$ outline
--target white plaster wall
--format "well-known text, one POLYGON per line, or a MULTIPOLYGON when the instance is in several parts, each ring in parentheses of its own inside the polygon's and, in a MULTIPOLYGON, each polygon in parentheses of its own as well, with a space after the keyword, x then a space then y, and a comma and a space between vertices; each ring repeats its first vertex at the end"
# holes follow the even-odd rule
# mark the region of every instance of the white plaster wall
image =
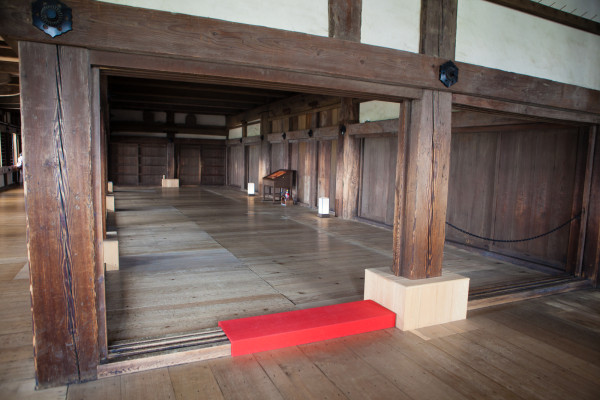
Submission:
POLYGON ((362 11, 361 42, 367 44, 407 51, 418 53, 419 49, 420 25, 420 0, 363 0, 362 11))
POLYGON ((247 135, 248 137, 253 136, 260 136, 260 124, 253 124, 247 126, 247 135))
POLYGON ((400 112, 400 103, 377 101, 362 102, 359 107, 359 123, 378 121, 399 118, 400 112))
POLYGON ((457 30, 456 59, 460 61, 503 70, 552 80, 600 90, 600 37, 586 32, 548 21, 481 0, 459 0, 457 30))
POLYGON ((144 8, 225 20, 233 22, 262 26, 323 36, 328 36, 328 0, 189 0, 98 0, 105 2, 144 8))
POLYGON ((241 138, 242 136, 242 127, 237 127, 239 128, 234 128, 229 130, 229 134, 228 138, 230 139, 241 138))

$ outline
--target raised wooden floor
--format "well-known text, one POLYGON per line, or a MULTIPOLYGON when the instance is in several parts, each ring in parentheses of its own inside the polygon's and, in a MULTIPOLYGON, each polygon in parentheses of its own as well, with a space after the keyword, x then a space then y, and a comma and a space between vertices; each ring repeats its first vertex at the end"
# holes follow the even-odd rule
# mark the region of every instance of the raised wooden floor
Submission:
POLYGON ((30 310, 26 261, 25 233, 22 191, 15 190, 0 193, 0 374, 0 398, 5 399, 189 399, 301 399, 309 398, 372 399, 488 399, 564 399, 568 398, 597 399, 600 395, 600 291, 588 290, 562 294, 469 312, 468 320, 404 333, 394 329, 234 358, 225 358, 113 377, 82 384, 35 391, 30 310))
MULTIPOLYGON (((303 207, 283 207, 257 197, 248 197, 242 191, 224 188, 199 188, 187 187, 176 189, 146 188, 115 188, 116 206, 115 222, 118 233, 121 257, 121 271, 107 271, 107 309, 109 342, 193 331, 213 327, 221 320, 359 300, 363 298, 365 268, 390 267, 392 260, 392 234, 390 229, 334 218, 317 218, 316 211, 303 207)), ((543 273, 485 257, 448 245, 445 250, 443 269, 470 277, 472 289, 494 283, 539 278, 543 273)))

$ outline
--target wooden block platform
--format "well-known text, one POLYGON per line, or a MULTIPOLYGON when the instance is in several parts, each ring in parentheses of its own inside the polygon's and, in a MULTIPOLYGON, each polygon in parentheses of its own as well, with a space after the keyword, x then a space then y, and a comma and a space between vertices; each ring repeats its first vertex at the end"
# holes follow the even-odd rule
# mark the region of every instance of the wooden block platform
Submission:
POLYGON ((395 314, 384 307, 370 300, 353 302, 334 305, 245 318, 222 321, 218 323, 231 342, 231 355, 236 356, 303 344, 394 327, 396 318, 395 314))

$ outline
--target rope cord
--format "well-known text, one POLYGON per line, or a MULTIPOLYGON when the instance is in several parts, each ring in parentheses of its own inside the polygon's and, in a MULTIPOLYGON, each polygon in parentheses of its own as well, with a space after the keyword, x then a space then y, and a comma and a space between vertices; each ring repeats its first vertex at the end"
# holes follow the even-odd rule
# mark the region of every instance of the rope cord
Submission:
POLYGON ((477 235, 469 232, 454 225, 449 222, 446 222, 447 225, 465 234, 482 240, 495 242, 508 243, 512 243, 529 241, 537 239, 551 234, 559 230, 568 225, 575 220, 581 217, 582 213, 580 212, 572 218, 564 223, 545 233, 530 237, 521 239, 510 240, 490 238, 477 235))

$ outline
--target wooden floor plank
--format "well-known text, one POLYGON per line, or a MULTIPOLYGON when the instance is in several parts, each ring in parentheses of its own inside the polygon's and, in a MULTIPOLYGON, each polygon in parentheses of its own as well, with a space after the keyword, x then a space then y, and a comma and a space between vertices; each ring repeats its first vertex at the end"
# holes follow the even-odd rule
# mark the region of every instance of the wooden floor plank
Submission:
POLYGON ((299 346, 302 351, 349 399, 380 399, 384 398, 403 399, 410 399, 411 397, 367 362, 353 352, 340 339, 299 346))
POLYGON ((211 369, 218 383, 223 395, 227 399, 247 399, 251 400, 276 399, 284 399, 281 394, 257 361, 252 355, 247 355, 234 358, 221 359, 212 361, 210 364, 211 369))
POLYGON ((296 347, 291 347, 267 352, 257 353, 255 357, 284 398, 289 399, 345 399, 346 397, 325 375, 320 369, 316 366, 296 347))
POLYGON ((224 399, 217 382, 213 375, 212 371, 207 364, 196 363, 192 365, 185 365, 169 367, 168 370, 172 383, 176 398, 182 400, 224 399))
POLYGON ((143 399, 145 400, 175 399, 175 395, 169 374, 167 368, 163 368, 126 375, 121 375, 121 399, 143 399))
POLYGON ((121 396, 121 377, 117 376, 79 384, 73 384, 68 387, 67 400, 115 400, 126 399, 121 396))

